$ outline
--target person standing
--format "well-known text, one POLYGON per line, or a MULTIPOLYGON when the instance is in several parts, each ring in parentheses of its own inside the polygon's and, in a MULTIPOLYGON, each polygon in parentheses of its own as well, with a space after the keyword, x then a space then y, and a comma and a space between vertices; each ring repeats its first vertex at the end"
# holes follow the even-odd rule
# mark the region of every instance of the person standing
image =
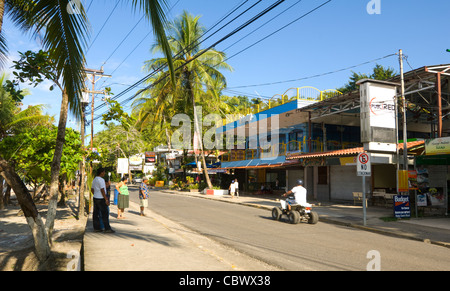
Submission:
POLYGON ((148 184, 148 178, 146 177, 144 177, 140 185, 139 191, 140 207, 140 214, 141 216, 145 216, 144 211, 146 207, 148 207, 149 190, 148 187, 147 182, 148 184))
POLYGON ((128 180, 128 178, 127 177, 123 177, 120 182, 116 185, 116 189, 119 193, 118 198, 118 219, 123 219, 127 218, 123 216, 125 208, 129 208, 129 193, 127 184, 128 180))
POLYGON ((99 232, 103 231, 101 227, 100 220, 101 218, 103 225, 105 233, 112 233, 116 232, 112 230, 109 223, 109 211, 108 213, 109 200, 106 194, 106 186, 104 178, 105 174, 105 171, 102 167, 97 170, 96 176, 92 183, 91 190, 93 197, 94 204, 93 219, 93 226, 95 232, 99 232))
MULTIPOLYGON (((106 191, 106 195, 107 201, 109 201, 111 205, 110 195, 111 183, 111 181, 107 178, 105 179, 106 191)), ((100 212, 100 226, 103 230, 104 228, 102 217, 100 212)), ((110 211, 109 206, 107 206, 108 216, 109 218, 109 215, 110 211)))

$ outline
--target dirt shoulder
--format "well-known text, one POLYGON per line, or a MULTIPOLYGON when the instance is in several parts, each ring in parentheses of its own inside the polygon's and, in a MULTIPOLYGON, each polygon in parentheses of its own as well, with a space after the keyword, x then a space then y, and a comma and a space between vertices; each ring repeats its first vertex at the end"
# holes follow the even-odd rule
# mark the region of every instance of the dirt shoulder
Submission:
MULTIPOLYGON (((21 210, 16 201, 13 200, 14 205, 9 205, 5 210, 0 210, 0 271, 31 271, 42 270, 34 252, 34 244, 31 231, 21 210)), ((86 225, 87 218, 80 220, 77 219, 78 209, 78 203, 74 198, 66 202, 67 207, 59 207, 57 211, 57 215, 54 228, 52 252, 53 257, 43 268, 47 270, 60 271, 66 271, 68 267, 73 267, 74 257, 81 253, 82 243, 86 225)), ((37 208, 44 221, 47 214, 47 204, 37 204, 37 208)))

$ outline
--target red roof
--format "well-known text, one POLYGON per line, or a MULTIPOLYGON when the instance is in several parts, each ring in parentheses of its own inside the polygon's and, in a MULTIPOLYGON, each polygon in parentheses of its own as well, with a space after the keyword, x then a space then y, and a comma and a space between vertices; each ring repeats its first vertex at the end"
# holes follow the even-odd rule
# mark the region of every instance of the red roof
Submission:
MULTIPOLYGON (((309 153, 305 154, 301 153, 297 153, 286 157, 287 160, 300 159, 304 159, 322 157, 344 156, 355 155, 365 152, 363 147, 358 147, 360 148, 352 148, 348 149, 336 150, 324 152, 309 153)), ((426 142, 422 141, 415 141, 411 142, 407 142, 407 148, 410 149, 424 144, 426 142)), ((399 143, 398 146, 399 150, 403 150, 403 143, 399 143)))

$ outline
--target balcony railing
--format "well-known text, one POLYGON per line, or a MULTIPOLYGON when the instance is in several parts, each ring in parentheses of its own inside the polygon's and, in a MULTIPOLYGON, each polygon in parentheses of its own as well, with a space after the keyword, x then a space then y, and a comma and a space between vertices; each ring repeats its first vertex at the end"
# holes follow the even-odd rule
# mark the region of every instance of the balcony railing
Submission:
POLYGON ((245 114, 235 115, 228 116, 227 118, 222 120, 222 126, 223 126, 241 119, 251 114, 257 114, 268 110, 275 107, 279 106, 295 101, 302 101, 319 102, 337 96, 342 95, 342 93, 334 89, 320 90, 314 87, 308 86, 297 88, 291 88, 282 94, 277 94, 267 101, 256 104, 252 107, 245 110, 245 114))

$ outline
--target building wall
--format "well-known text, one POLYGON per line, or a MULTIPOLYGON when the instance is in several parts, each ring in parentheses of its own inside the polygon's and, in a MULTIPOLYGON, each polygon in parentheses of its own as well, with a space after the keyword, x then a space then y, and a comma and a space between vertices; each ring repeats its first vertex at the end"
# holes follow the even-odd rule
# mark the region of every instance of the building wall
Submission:
POLYGON ((316 200, 321 201, 330 201, 330 167, 320 167, 316 166, 315 168, 314 166, 315 188, 315 196, 316 200))
POLYGON ((296 183, 298 179, 304 179, 305 175, 304 174, 304 169, 290 169, 285 172, 287 172, 286 177, 286 181, 287 191, 292 190, 292 188, 296 186, 296 183))
POLYGON ((396 191, 396 186, 397 188, 396 181, 396 165, 394 164, 386 164, 382 165, 373 165, 373 169, 372 170, 374 185, 374 189, 387 189, 385 188, 392 189, 386 192, 388 193, 395 193, 392 191, 396 191))
MULTIPOLYGON (((353 199, 352 192, 362 192, 362 177, 357 177, 356 166, 330 166, 330 200, 345 200, 352 201, 353 199)), ((369 193, 371 186, 371 181, 370 177, 366 177, 366 193, 369 193)))

